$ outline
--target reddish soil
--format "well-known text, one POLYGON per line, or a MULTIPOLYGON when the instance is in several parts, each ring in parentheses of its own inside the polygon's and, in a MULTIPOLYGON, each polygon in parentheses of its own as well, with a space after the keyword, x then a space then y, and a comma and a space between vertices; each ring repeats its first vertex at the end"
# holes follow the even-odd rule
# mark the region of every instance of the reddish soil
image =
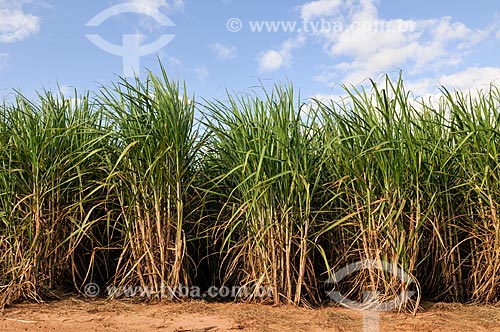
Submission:
MULTIPOLYGON (((15 331, 56 331, 60 332, 129 331, 194 331, 198 332, 237 331, 363 331, 362 321, 363 317, 362 313, 337 307, 326 307, 318 309, 311 309, 282 306, 278 307, 263 305, 228 303, 216 303, 194 302, 163 304, 137 304, 121 301, 106 301, 100 300, 88 301, 74 298, 40 304, 19 304, 5 309, 0 315, 0 331, 8 332, 15 331)), ((383 313, 380 317, 380 331, 500 331, 500 307, 436 303, 427 305, 415 316, 391 313, 383 313)))

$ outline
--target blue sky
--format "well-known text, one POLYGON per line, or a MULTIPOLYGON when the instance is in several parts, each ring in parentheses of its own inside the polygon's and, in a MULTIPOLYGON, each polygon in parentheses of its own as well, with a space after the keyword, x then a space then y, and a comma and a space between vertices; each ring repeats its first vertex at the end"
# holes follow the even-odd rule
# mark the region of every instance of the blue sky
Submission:
POLYGON ((176 35, 168 44, 152 53, 139 58, 139 74, 143 76, 146 68, 158 73, 157 57, 161 60, 171 78, 186 81, 189 90, 199 96, 208 98, 224 96, 226 88, 235 91, 245 91, 262 81, 266 84, 291 80, 304 98, 342 96, 341 84, 363 84, 370 78, 379 79, 385 72, 395 76, 402 69, 407 87, 420 96, 434 95, 440 85, 465 89, 485 88, 493 80, 500 81, 500 3, 496 0, 455 1, 338 0, 295 1, 224 0, 0 0, 0 95, 5 96, 13 87, 29 95, 36 89, 56 89, 58 84, 66 94, 73 89, 86 90, 109 84, 123 73, 123 58, 105 51, 90 41, 87 35, 98 35, 110 43, 121 46, 123 35, 136 35, 142 45, 151 43, 165 35, 176 35), (89 26, 87 22, 109 8, 114 8, 114 12, 97 26, 89 26), (172 22, 175 26, 167 26, 157 19, 158 12, 172 22), (126 4, 129 12, 118 12, 126 4))

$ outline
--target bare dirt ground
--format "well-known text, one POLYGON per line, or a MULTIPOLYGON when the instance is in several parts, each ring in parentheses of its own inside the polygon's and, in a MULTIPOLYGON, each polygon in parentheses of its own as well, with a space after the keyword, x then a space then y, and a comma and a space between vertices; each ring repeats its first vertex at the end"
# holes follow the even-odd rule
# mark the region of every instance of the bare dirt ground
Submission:
MULTIPOLYGON (((249 304, 192 302, 164 304, 137 304, 121 301, 110 301, 98 300, 88 301, 76 298, 69 298, 64 300, 39 304, 19 304, 5 309, 0 315, 0 331, 49 331, 72 332, 101 331, 105 332, 118 331, 194 331, 198 332, 237 331, 362 331, 362 313, 337 307, 326 307, 318 309, 309 309, 286 306, 279 307, 249 304)), ((403 314, 385 313, 380 316, 380 331, 500 331, 500 308, 496 307, 438 303, 428 305, 415 316, 403 314)))

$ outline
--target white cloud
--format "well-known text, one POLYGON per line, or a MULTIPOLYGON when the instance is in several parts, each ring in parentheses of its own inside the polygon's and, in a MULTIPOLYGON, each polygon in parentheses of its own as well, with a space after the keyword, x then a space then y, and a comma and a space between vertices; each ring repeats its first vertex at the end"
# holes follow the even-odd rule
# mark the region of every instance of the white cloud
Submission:
POLYGON ((378 0, 314 0, 299 7, 301 18, 305 21, 311 21, 312 31, 299 32, 294 38, 290 38, 277 48, 263 51, 257 57, 260 72, 274 71, 291 64, 293 51, 304 46, 309 39, 321 44, 325 52, 333 59, 337 60, 334 65, 323 66, 323 71, 314 78, 331 86, 337 82, 357 84, 369 78, 390 71, 404 70, 405 74, 434 73, 444 68, 459 65, 473 46, 490 35, 492 31, 472 29, 461 22, 453 21, 451 17, 443 17, 427 19, 382 19, 378 13, 378 0))
POLYGON ((332 103, 342 103, 342 101, 349 97, 346 93, 336 94, 324 94, 318 93, 311 96, 310 99, 313 100, 317 101, 324 104, 328 105, 332 103))
POLYGON ((31 14, 23 12, 21 8, 24 1, 14 1, 10 2, 4 1, 0 1, 0 42, 5 43, 13 43, 24 39, 38 32, 40 28, 40 18, 31 14))
POLYGON ((473 94, 480 90, 487 90, 492 83, 499 87, 500 83, 500 67, 469 67, 469 68, 449 74, 443 75, 433 78, 424 78, 417 80, 411 81, 405 84, 408 90, 411 90, 416 97, 422 97, 425 99, 431 98, 432 99, 437 100, 440 95, 439 89, 443 86, 452 91, 456 89, 465 92, 470 92, 473 94))
POLYGON ((471 90, 472 91, 480 89, 488 89, 491 83, 496 83, 496 85, 500 85, 500 67, 471 67, 461 71, 448 75, 444 75, 439 78, 439 83, 444 86, 465 91, 471 90))
POLYGON ((74 98, 75 94, 75 87, 70 85, 64 85, 59 87, 59 91, 63 94, 64 97, 70 99, 74 98))
POLYGON ((186 65, 178 58, 172 56, 167 58, 167 65, 166 67, 167 71, 174 71, 192 74, 199 80, 202 81, 206 79, 210 74, 206 66, 202 65, 190 66, 186 65))
POLYGON ((155 10, 165 9, 170 11, 184 8, 185 4, 185 0, 128 0, 128 2, 133 4, 139 8, 145 13, 149 13, 155 10))
POLYGON ((406 90, 411 91, 414 97, 419 98, 429 99, 427 98, 439 99, 440 94, 439 90, 440 86, 439 82, 437 78, 434 79, 430 78, 424 78, 416 80, 407 82, 406 81, 405 86, 406 90))
MULTIPOLYGON (((343 4, 341 11, 343 15, 343 29, 339 31, 322 30, 316 37, 323 45, 328 54, 333 58, 340 58, 344 61, 328 67, 321 74, 316 76, 316 80, 329 83, 341 81, 356 84, 370 77, 389 71, 404 69, 405 73, 411 74, 429 72, 434 72, 444 67, 460 64, 467 51, 475 44, 487 37, 488 32, 480 30, 474 30, 459 22, 455 22, 449 17, 422 20, 380 19, 375 0, 354 0, 343 4)), ((327 11, 322 17, 327 17, 331 15, 327 11)))
POLYGON ((196 76, 198 80, 203 81, 209 76, 209 72, 206 66, 202 65, 196 67, 192 70, 196 76))
MULTIPOLYGON (((170 14, 174 12, 183 10, 185 6, 185 0, 126 0, 126 2, 133 5, 135 10, 146 15, 139 18, 134 18, 131 24, 136 25, 142 29, 145 29, 151 32, 157 30, 161 28, 161 24, 157 21, 147 16, 153 16, 159 12, 163 14, 170 14)), ((117 4, 122 4, 124 0, 114 0, 118 2, 117 4)))
POLYGON ((259 70, 262 71, 274 71, 280 68, 285 64, 286 60, 285 61, 284 55, 277 51, 273 50, 269 50, 269 51, 262 52, 258 57, 259 66, 259 70))
POLYGON ((218 58, 225 60, 232 59, 236 57, 236 48, 237 47, 224 45, 220 43, 217 43, 210 45, 210 48, 215 51, 216 54, 218 58))
POLYGON ((10 57, 10 55, 6 53, 0 53, 0 72, 3 71, 8 68, 8 60, 10 57))
POLYGON ((291 54, 293 50, 302 47, 306 41, 306 37, 304 35, 300 35, 296 38, 292 38, 287 40, 276 50, 269 50, 261 52, 257 57, 258 64, 259 64, 258 68, 259 72, 268 72, 275 71, 285 66, 289 66, 292 61, 292 56, 291 54))
POLYGON ((343 2, 340 0, 316 0, 318 1, 313 1, 305 4, 300 7, 301 18, 305 21, 309 21, 317 17, 321 17, 327 15, 332 16, 338 9, 343 2))
MULTIPOLYGON (((465 93, 470 91, 471 95, 476 95, 479 90, 488 90, 492 83, 496 86, 500 86, 500 67, 469 67, 465 69, 447 74, 440 74, 425 76, 418 79, 404 80, 405 89, 412 92, 412 97, 419 99, 422 98, 427 101, 430 100, 434 103, 438 101, 442 95, 440 90, 443 86, 450 91, 459 90, 465 93)), ((317 94, 312 97, 324 102, 330 100, 338 101, 347 98, 345 94, 340 93, 339 95, 331 94, 317 94)), ((385 73, 381 73, 371 77, 378 85, 383 85, 385 80, 385 73)), ((362 84, 363 87, 370 89, 371 87, 369 82, 364 82, 367 84, 362 84)), ((390 77, 397 77, 400 72, 394 72, 390 77)))
POLYGON ((181 60, 175 57, 169 57, 168 60, 168 64, 172 67, 181 67, 183 64, 181 60))

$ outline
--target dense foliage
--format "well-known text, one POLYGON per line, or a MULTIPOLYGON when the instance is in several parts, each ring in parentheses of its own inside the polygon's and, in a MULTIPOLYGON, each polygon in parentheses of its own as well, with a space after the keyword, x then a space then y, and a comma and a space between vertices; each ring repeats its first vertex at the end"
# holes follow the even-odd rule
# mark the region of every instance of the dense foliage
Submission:
MULTIPOLYGON (((500 302, 500 220, 496 219, 500 200, 500 90, 493 85, 489 90, 465 93, 443 89, 440 101, 415 100, 404 88, 402 79, 372 85, 369 90, 345 87, 348 97, 342 102, 313 101, 303 104, 290 85, 282 85, 250 95, 229 94, 226 100, 196 102, 179 84, 169 81, 164 71, 160 77, 150 74, 145 82, 123 80, 94 94, 69 98, 44 91, 33 101, 16 92, 15 100, 0 105, 0 307, 25 299, 40 300, 51 296, 54 290, 64 288, 79 291, 90 281, 102 285, 139 285, 160 293, 164 285, 244 285, 256 291, 262 286, 272 289, 271 302, 313 305, 328 301, 323 282, 342 266, 366 259, 392 263, 417 281, 410 286, 379 270, 360 270, 339 286, 353 298, 361 299, 363 290, 377 290, 382 298, 391 298, 410 288, 418 294, 398 309, 415 310, 421 297, 444 300, 489 303, 500 302)), ((250 292, 245 299, 259 300, 256 292, 250 292)))

